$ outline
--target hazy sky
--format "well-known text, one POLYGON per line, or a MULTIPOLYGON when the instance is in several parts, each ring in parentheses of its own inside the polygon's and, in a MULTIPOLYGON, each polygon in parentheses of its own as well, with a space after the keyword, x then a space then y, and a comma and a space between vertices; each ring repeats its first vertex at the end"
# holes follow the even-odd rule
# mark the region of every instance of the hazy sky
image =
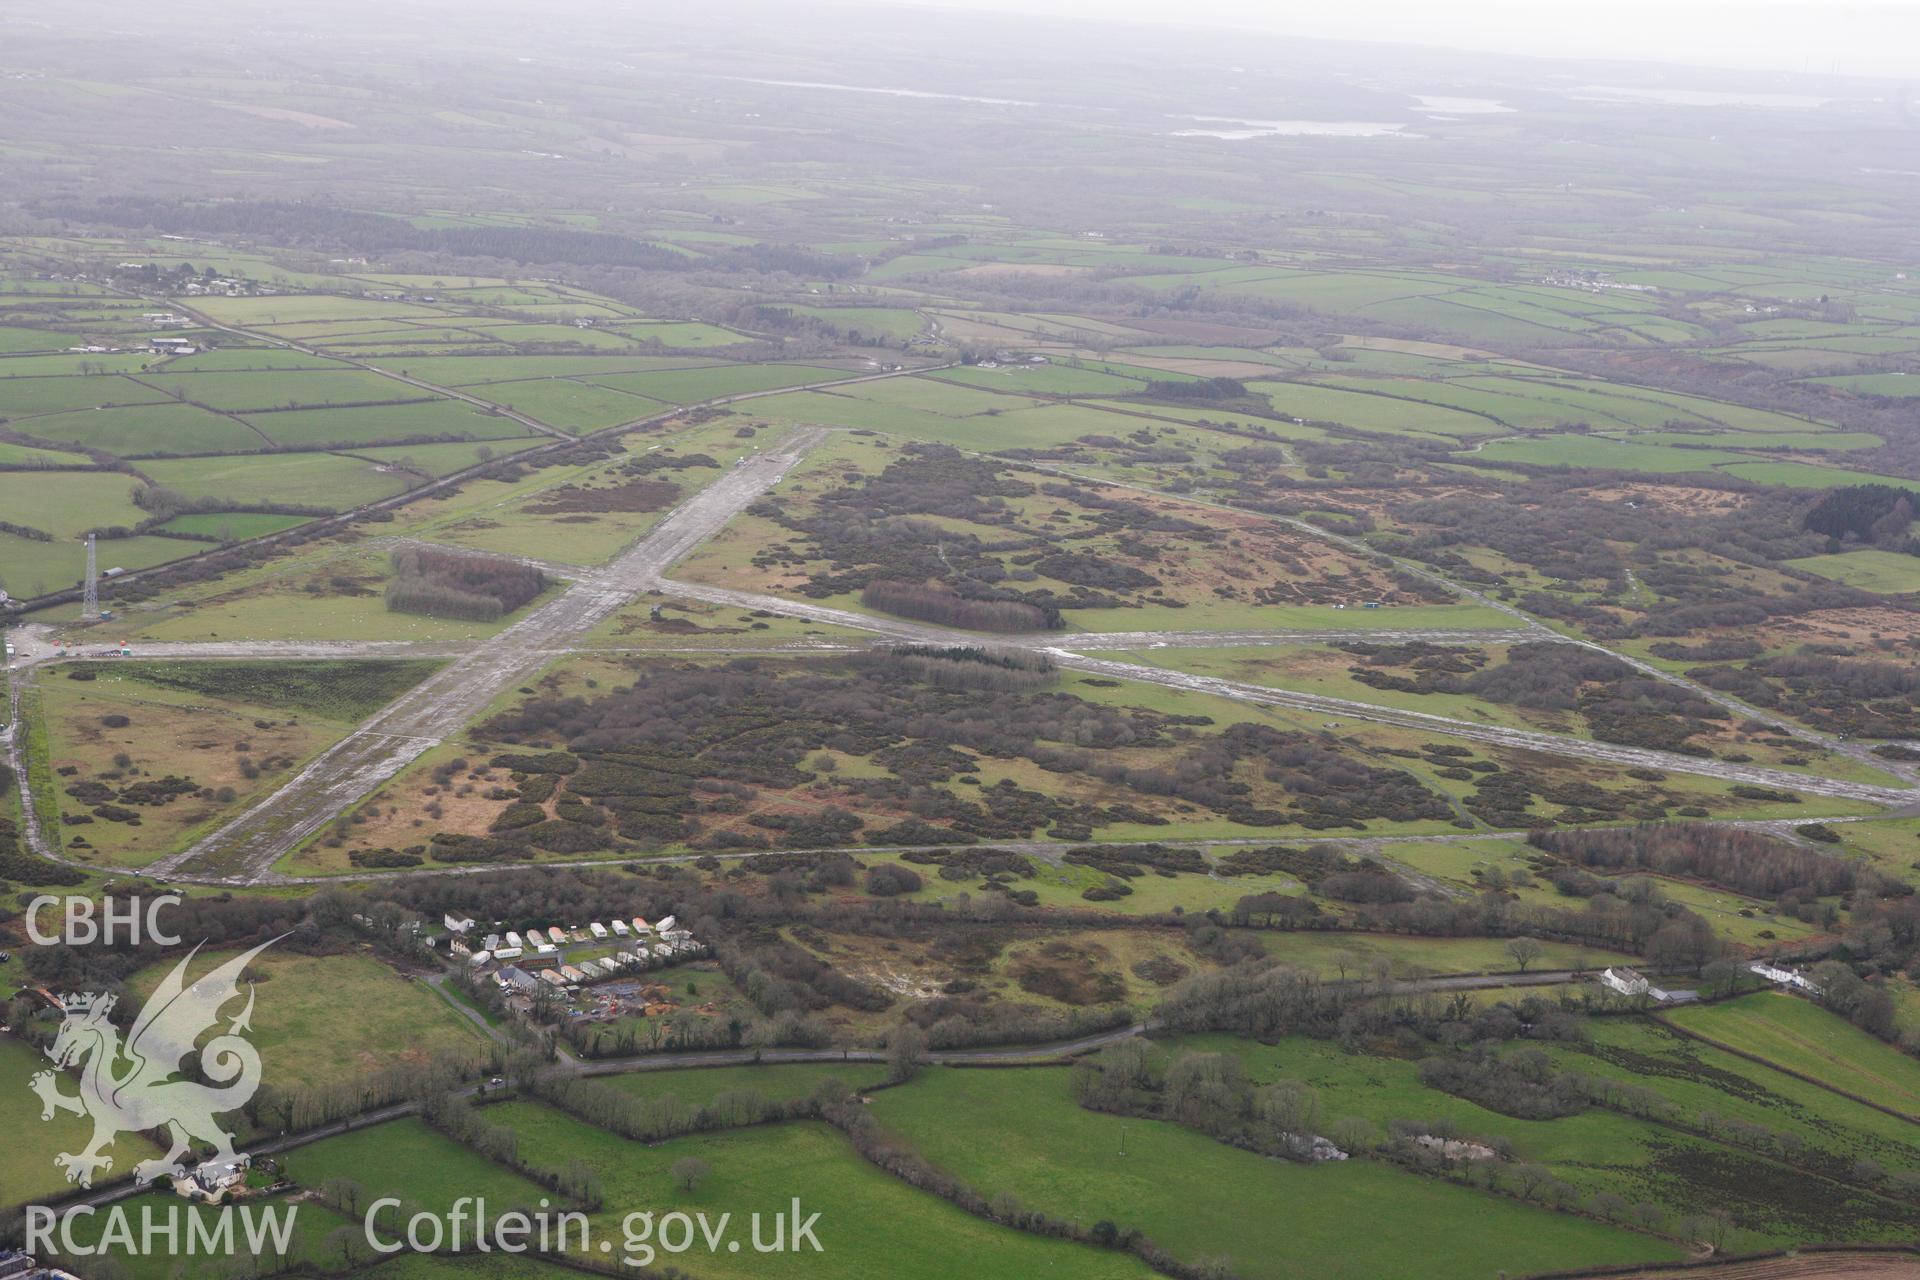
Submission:
POLYGON ((1530 55, 1658 61, 1762 70, 1810 71, 1920 79, 1920 0, 1324 0, 892 0, 901 3, 1258 29, 1301 36, 1445 46, 1530 55))

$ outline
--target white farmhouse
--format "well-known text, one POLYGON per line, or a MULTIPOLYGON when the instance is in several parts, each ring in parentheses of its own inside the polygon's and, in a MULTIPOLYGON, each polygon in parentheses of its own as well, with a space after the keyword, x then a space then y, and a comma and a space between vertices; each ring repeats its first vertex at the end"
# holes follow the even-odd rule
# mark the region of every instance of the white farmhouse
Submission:
POLYGON ((1601 980, 1604 985, 1619 994, 1631 997, 1646 996, 1650 990, 1650 984, 1648 980, 1633 969, 1624 967, 1615 969, 1610 967, 1602 972, 1601 980))

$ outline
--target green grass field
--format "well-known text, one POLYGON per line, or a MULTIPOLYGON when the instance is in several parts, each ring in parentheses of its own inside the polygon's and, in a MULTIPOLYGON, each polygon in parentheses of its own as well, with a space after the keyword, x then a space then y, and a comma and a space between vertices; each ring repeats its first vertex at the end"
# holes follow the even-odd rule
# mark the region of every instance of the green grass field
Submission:
MULTIPOLYGON (((1253 1081, 1297 1080, 1314 1088, 1324 1116, 1356 1115, 1387 1133, 1393 1120, 1450 1122, 1462 1136, 1505 1139, 1513 1145, 1515 1163, 1539 1163, 1584 1194, 1612 1193, 1631 1203, 1651 1201, 1673 1221, 1711 1208, 1729 1213, 1735 1224, 1739 1249, 1809 1240, 1897 1237, 1904 1229, 1901 1209, 1870 1194, 1812 1183, 1790 1165, 1696 1135, 1693 1092, 1681 1104, 1682 1128, 1599 1107, 1552 1119, 1523 1120, 1437 1090, 1421 1081, 1416 1064, 1404 1058, 1349 1051, 1335 1042, 1294 1036, 1269 1045, 1210 1035, 1179 1039, 1168 1048, 1226 1053, 1243 1059, 1253 1081)), ((1569 1071, 1585 1071, 1596 1065, 1596 1055, 1565 1047, 1553 1054, 1569 1071)), ((1635 1082, 1664 1094, 1673 1075, 1650 1062, 1635 1082)), ((1618 1057, 1599 1068, 1611 1077, 1634 1079, 1618 1057)), ((1744 1077, 1737 1086, 1751 1100, 1764 1095, 1744 1077)), ((1705 1065, 1694 1068, 1702 1078, 1713 1078, 1705 1065)), ((1815 1138, 1816 1148, 1834 1143, 1833 1138, 1815 1138)), ((1850 1160, 1855 1149, 1835 1145, 1850 1160)), ((1677 1082, 1691 1086, 1693 1078, 1682 1074, 1677 1082)), ((1788 1118, 1775 1113, 1775 1126, 1788 1118)))
MULTIPOLYGON (((124 1204, 137 1240, 143 1210, 150 1209, 163 1222, 173 1213, 179 1214, 179 1244, 159 1247, 147 1252, 125 1252, 109 1246, 102 1250, 116 1274, 130 1280, 177 1280, 181 1276, 210 1274, 206 1268, 224 1265, 221 1255, 211 1259, 191 1254, 184 1242, 188 1228, 185 1219, 189 1215, 205 1220, 221 1211, 186 1202, 167 1192, 154 1192, 124 1204)), ((327 1249, 326 1238, 331 1232, 350 1225, 345 1218, 318 1204, 301 1204, 294 1215, 288 1254, 291 1260, 303 1260, 315 1266, 339 1266, 339 1255, 327 1249)), ((104 1213, 76 1220, 72 1237, 85 1247, 101 1247, 110 1218, 104 1213)), ((235 1252, 245 1251, 243 1224, 235 1222, 235 1252)), ((95 1265, 91 1259, 75 1259, 75 1267, 87 1272, 95 1265)), ((292 1208, 282 1201, 274 1203, 283 1216, 292 1208)))
MULTIPOLYGON (((409 980, 367 954, 308 956, 275 948, 260 955, 253 965, 264 977, 257 986, 253 1041, 262 1055, 265 1080, 285 1088, 336 1083, 402 1063, 425 1063, 440 1054, 478 1055, 487 1043, 477 1027, 419 983, 409 980)), ((140 970, 129 982, 129 988, 145 996, 177 962, 169 961, 140 970)), ((189 976, 201 974, 231 954, 206 954, 197 958, 189 976)))
POLYGON ((1307 1166, 1261 1158, 1177 1126, 1084 1111, 1073 1102, 1065 1070, 973 1071, 937 1068, 910 1086, 876 1095, 875 1118, 933 1162, 986 1193, 1009 1192, 1033 1208, 1085 1221, 1103 1218, 1138 1229, 1184 1260, 1226 1256, 1236 1274, 1252 1279, 1375 1280, 1389 1275, 1481 1280, 1493 1274, 1677 1257, 1673 1245, 1587 1220, 1564 1216, 1363 1160, 1307 1166))
MULTIPOLYGON (((9 1158, 0 1163, 0 1208, 16 1206, 71 1191, 63 1171, 52 1162, 56 1153, 81 1151, 93 1129, 89 1119, 58 1111, 52 1120, 41 1121, 41 1099, 30 1089, 30 1077, 53 1066, 40 1052, 12 1036, 0 1036, 0 1131, 9 1135, 9 1158)), ((108 1176, 128 1170, 136 1162, 157 1154, 155 1146, 140 1134, 123 1135, 107 1152, 115 1160, 108 1176)), ((66 1076, 59 1090, 70 1097, 78 1091, 73 1076, 66 1076)))
POLYGON ((164 531, 200 535, 226 540, 239 540, 262 536, 306 523, 309 517, 276 515, 261 513, 228 512, 200 514, 175 517, 159 527, 164 531))
POLYGON ((480 1156, 417 1119, 404 1118, 322 1140, 288 1154, 285 1169, 304 1188, 316 1188, 333 1178, 357 1181, 369 1192, 369 1199, 379 1195, 397 1195, 431 1212, 445 1213, 457 1199, 467 1196, 487 1198, 490 1212, 504 1212, 513 1207, 532 1208, 552 1195, 547 1189, 480 1156))
POLYGON ((73 539, 89 529, 118 525, 137 525, 144 515, 131 499, 139 484, 133 477, 121 473, 101 472, 0 472, 0 511, 8 522, 43 531, 58 539, 73 539))
POLYGON ((1858 1095, 1911 1115, 1920 1116, 1920 1062, 1807 1001, 1768 991, 1708 1006, 1672 1011, 1664 1015, 1676 1026, 1819 1081, 1835 1089, 1858 1095))
POLYGON ((1691 1114, 1713 1113, 1799 1134, 1811 1150, 1831 1152, 1838 1159, 1869 1157, 1892 1169, 1920 1169, 1920 1150, 1912 1124, 1808 1082, 1683 1036, 1657 1018, 1591 1020, 1592 1043, 1584 1048, 1554 1052, 1573 1070, 1634 1083, 1656 1082, 1661 1095, 1691 1114))
POLYGON ((1267 396, 1276 412, 1310 421, 1330 421, 1360 430, 1397 434, 1406 433, 1439 438, 1499 435, 1502 426, 1483 416, 1422 401, 1300 383, 1257 382, 1248 389, 1267 396))
POLYGON ((488 1109, 486 1117, 519 1133, 521 1157, 555 1166, 580 1158, 601 1175, 609 1208, 595 1217, 602 1231, 616 1229, 622 1216, 637 1210, 731 1212, 740 1222, 756 1211, 769 1215, 786 1209, 797 1196, 805 1213, 820 1213, 817 1233, 823 1252, 757 1254, 743 1247, 739 1254, 695 1252, 672 1259, 701 1277, 730 1280, 736 1277, 912 1278, 950 1275, 956 1259, 964 1258, 969 1271, 988 1276, 1115 1280, 1153 1274, 1129 1255, 1021 1233, 977 1218, 895 1180, 859 1158, 838 1133, 819 1123, 791 1123, 685 1137, 649 1146, 631 1142, 535 1104, 507 1103, 488 1109), (684 1155, 705 1159, 713 1171, 694 1193, 679 1192, 668 1169, 684 1155))
POLYGON ((606 1077, 601 1083, 633 1096, 649 1098, 672 1097, 690 1107, 706 1105, 719 1095, 734 1091, 752 1091, 774 1100, 804 1098, 825 1080, 836 1079, 857 1090, 877 1082, 885 1070, 871 1064, 814 1064, 810 1063, 632 1072, 606 1077))
MULTIPOLYGON (((77 585, 84 573, 85 552, 84 543, 75 537, 45 542, 0 532, 0 584, 16 595, 30 596, 77 585)), ((99 567, 146 568, 204 549, 176 539, 143 536, 101 541, 98 545, 99 567)))
POLYGON ((1739 454, 1714 449, 1680 449, 1584 435, 1566 435, 1490 441, 1474 453, 1475 459, 1491 462, 1513 462, 1537 465, 1605 469, 1661 474, 1711 471, 1721 464, 1742 461, 1739 454))
POLYGON ((243 452, 265 448, 268 441, 244 422, 188 404, 163 402, 118 408, 87 409, 36 418, 22 424, 34 437, 134 457, 185 453, 243 452))
POLYGON ((555 378, 543 378, 509 382, 491 383, 470 390, 495 403, 527 415, 556 428, 577 432, 594 431, 664 413, 663 404, 640 396, 589 383, 555 378))
MULTIPOLYGON (((1422 973, 1501 973, 1518 971, 1518 965, 1506 949, 1505 941, 1497 939, 1433 939, 1350 933, 1275 932, 1261 935, 1268 953, 1289 964, 1309 969, 1324 977, 1369 976, 1382 963, 1398 976, 1422 973)), ((1539 942, 1539 955, 1528 964, 1530 971, 1589 970, 1613 963, 1630 962, 1628 957, 1602 949, 1555 942, 1539 942)))
POLYGON ((849 372, 810 365, 766 364, 762 365, 724 365, 705 368, 599 375, 593 380, 601 386, 671 404, 689 404, 725 396, 834 380, 855 375, 849 372))
POLYGON ((1906 594, 1920 590, 1920 557, 1871 548, 1850 552, 1785 561, 1786 565, 1880 594, 1906 594))
POLYGON ((276 444, 287 446, 356 445, 446 437, 480 440, 493 440, 526 435, 530 428, 505 415, 491 414, 454 400, 430 400, 404 404, 356 408, 323 408, 249 414, 247 421, 276 444))
POLYGON ((24 430, 35 416, 106 406, 158 402, 167 399, 166 393, 124 376, 86 377, 62 377, 9 378, 0 381, 0 416, 19 421, 10 424, 15 430, 24 430))
POLYGON ((156 481, 189 497, 233 500, 239 495, 252 502, 273 502, 338 511, 399 494, 409 487, 406 478, 396 471, 384 471, 374 464, 335 454, 313 453, 167 460, 146 464, 142 469, 156 481))
POLYGON ((1879 484, 1897 486, 1920 494, 1920 481, 1900 477, 1821 466, 1800 462, 1756 462, 1737 462, 1719 469, 1729 474, 1758 483, 1795 488, 1823 489, 1837 486, 1879 484))
POLYGON ((218 410, 240 412, 251 410, 401 401, 431 400, 434 394, 379 375, 356 369, 318 370, 254 371, 227 371, 183 374, 161 373, 146 375, 142 381, 159 392, 218 410))
MULTIPOLYGON (((473 640, 497 632, 521 614, 487 623, 391 613, 381 591, 391 572, 390 556, 378 548, 348 548, 323 545, 311 552, 277 560, 206 583, 193 584, 123 610, 113 623, 111 638, 132 640, 291 639, 336 640, 403 639, 421 641, 473 640), (350 592, 337 586, 334 579, 354 584, 350 592)), ((193 545, 174 539, 152 539, 172 548, 175 556, 193 545)), ((77 631, 76 643, 96 638, 98 631, 77 631)))

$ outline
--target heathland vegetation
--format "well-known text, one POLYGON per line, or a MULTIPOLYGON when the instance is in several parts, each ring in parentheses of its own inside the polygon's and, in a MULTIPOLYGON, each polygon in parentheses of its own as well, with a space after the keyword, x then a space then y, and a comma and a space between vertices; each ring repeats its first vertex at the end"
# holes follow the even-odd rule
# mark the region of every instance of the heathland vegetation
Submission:
MULTIPOLYGON (((100 992, 122 1032, 183 959, 193 974, 265 942, 222 1020, 261 1054, 262 1088, 222 1120, 261 1160, 250 1189, 302 1213, 285 1251, 66 1259, 86 1280, 554 1280, 561 1275, 1486 1278, 1690 1262, 1766 1276, 1754 1254, 1825 1243, 1907 1250, 1920 1232, 1920 821, 1920 578, 1916 186, 1873 125, 1903 90, 1837 76, 1769 81, 1762 111, 1733 75, 1647 71, 1347 50, 1166 26, 1151 48, 1085 19, 803 14, 775 29, 742 10, 541 15, 349 3, 210 29, 201 7, 0 16, 0 621, 11 649, 0 716, 0 1247, 27 1203, 115 1194, 164 1133, 120 1134, 94 1189, 71 1187, 54 1158, 86 1141, 80 1116, 39 1113, 72 992, 100 992), (436 1213, 483 1195, 491 1217, 546 1201, 616 1239, 629 1214, 768 1214, 801 1197, 824 1253, 697 1250, 632 1267, 590 1248, 372 1256, 356 1224, 378 1197, 436 1213), (20 913, 43 890, 120 904, 166 888, 178 939, 35 945, 20 913), (82 616, 90 538, 102 613, 82 616)), ((1847 1273, 1809 1250, 1782 1274, 1847 1273)))

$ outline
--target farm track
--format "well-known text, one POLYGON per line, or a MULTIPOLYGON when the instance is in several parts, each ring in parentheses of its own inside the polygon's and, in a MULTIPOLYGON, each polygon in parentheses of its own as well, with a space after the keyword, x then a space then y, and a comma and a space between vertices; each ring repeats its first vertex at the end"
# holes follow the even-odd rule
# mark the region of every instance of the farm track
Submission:
POLYGON ((1910 1246, 1887 1245, 1878 1250, 1808 1247, 1798 1253, 1764 1258, 1731 1258, 1724 1261, 1709 1261, 1685 1267, 1591 1273, 1609 1280, 1920 1280, 1920 1260, 1910 1246))
POLYGON ((44 856, 49 853, 49 845, 40 822, 26 756, 26 735, 21 703, 22 683, 18 678, 10 678, 8 684, 8 716, 6 726, 0 730, 0 747, 4 747, 4 758, 12 773, 20 801, 21 835, 30 851, 44 856))

